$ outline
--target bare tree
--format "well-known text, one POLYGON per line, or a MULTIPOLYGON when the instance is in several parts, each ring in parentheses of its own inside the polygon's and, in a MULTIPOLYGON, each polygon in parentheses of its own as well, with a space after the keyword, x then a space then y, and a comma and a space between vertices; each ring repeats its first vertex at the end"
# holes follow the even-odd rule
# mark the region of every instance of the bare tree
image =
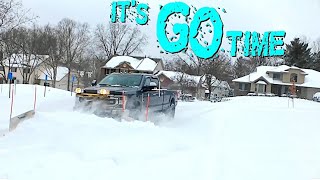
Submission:
POLYGON ((58 33, 56 28, 49 25, 47 25, 43 27, 42 26, 41 31, 40 40, 39 45, 41 49, 41 54, 45 54, 49 56, 48 57, 44 62, 43 60, 44 68, 44 72, 52 81, 52 86, 55 87, 56 83, 57 76, 57 72, 58 68, 61 63, 61 60, 64 54, 64 50, 62 44, 63 43, 59 41, 58 33))
POLYGON ((315 70, 320 71, 320 38, 317 39, 317 40, 313 42, 312 53, 313 51, 312 56, 312 61, 310 65, 310 69, 311 68, 315 70))
POLYGON ((194 78, 190 75, 183 72, 176 72, 176 75, 172 78, 174 78, 173 80, 178 84, 180 89, 182 92, 183 93, 190 92, 194 92, 197 85, 196 79, 194 78))
POLYGON ((42 63, 48 58, 48 55, 42 54, 43 53, 42 40, 41 28, 40 28, 35 25, 32 26, 34 27, 28 28, 22 28, 22 27, 17 29, 18 32, 16 41, 15 42, 19 49, 19 53, 15 55, 19 69, 19 71, 23 78, 23 83, 27 84, 31 82, 33 76, 31 75, 35 74, 35 71, 40 65, 42 63))
POLYGON ((109 23, 107 27, 101 24, 97 26, 94 34, 95 40, 94 38, 95 44, 95 52, 96 60, 99 60, 100 67, 107 63, 108 60, 112 57, 116 55, 131 55, 134 53, 138 53, 142 51, 142 47, 147 43, 146 35, 143 34, 137 27, 133 28, 127 24, 109 23))
POLYGON ((0 0, 0 31, 1 33, 5 31, 10 31, 22 25, 32 21, 38 17, 32 16, 30 16, 30 10, 26 9, 24 9, 21 2, 18 2, 14 0, 0 0))
POLYGON ((229 57, 226 54, 220 53, 219 56, 213 57, 212 59, 208 59, 204 61, 203 71, 205 75, 205 83, 209 91, 209 98, 210 100, 211 93, 214 89, 220 87, 221 84, 223 80, 228 80, 233 77, 231 77, 231 61, 229 57))
POLYGON ((3 69, 3 73, 1 73, 2 78, 6 83, 7 81, 6 67, 8 67, 10 72, 13 65, 11 63, 11 55, 15 53, 15 47, 13 47, 14 43, 8 41, 13 38, 10 35, 10 33, 20 26, 29 23, 27 22, 32 22, 32 21, 37 18, 34 16, 30 16, 30 10, 24 9, 21 2, 18 2, 14 0, 0 0, 0 55, 0 65, 3 69), (6 38, 10 38, 11 39, 6 39, 6 38))
POLYGON ((15 54, 19 53, 19 49, 15 42, 18 34, 18 31, 15 30, 11 31, 5 32, 1 34, 3 41, 2 39, 1 48, 2 48, 1 55, 1 59, 0 64, 2 68, 3 72, 0 72, 1 77, 5 82, 6 84, 8 81, 8 73, 11 72, 15 65, 15 60, 11 57, 15 54), (7 67, 8 69, 5 68, 7 67))
POLYGON ((70 88, 70 79, 72 68, 77 61, 82 57, 85 52, 90 40, 89 32, 89 28, 88 24, 82 24, 70 19, 62 19, 58 24, 57 32, 58 32, 59 41, 61 44, 64 53, 62 59, 61 59, 63 63, 68 69, 68 78, 67 89, 69 92, 70 88))

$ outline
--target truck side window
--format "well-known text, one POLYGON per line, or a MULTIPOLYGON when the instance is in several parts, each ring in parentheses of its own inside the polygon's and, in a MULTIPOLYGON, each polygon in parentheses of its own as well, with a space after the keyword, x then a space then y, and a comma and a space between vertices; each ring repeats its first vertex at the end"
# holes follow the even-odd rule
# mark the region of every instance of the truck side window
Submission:
POLYGON ((150 78, 146 78, 145 81, 144 86, 149 86, 151 81, 150 78))
POLYGON ((152 77, 151 82, 155 82, 157 85, 158 88, 159 86, 159 80, 155 78, 153 78, 152 77))

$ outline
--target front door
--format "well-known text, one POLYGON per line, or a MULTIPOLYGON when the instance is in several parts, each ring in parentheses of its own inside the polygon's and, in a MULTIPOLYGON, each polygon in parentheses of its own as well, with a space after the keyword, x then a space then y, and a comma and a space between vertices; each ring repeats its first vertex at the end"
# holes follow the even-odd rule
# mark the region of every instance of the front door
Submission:
POLYGON ((259 84, 258 85, 258 93, 265 93, 265 85, 259 84))

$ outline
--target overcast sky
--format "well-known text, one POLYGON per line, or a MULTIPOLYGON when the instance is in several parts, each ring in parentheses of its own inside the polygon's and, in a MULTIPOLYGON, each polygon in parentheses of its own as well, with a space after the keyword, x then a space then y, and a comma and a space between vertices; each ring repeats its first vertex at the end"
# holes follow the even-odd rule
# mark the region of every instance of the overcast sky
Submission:
MULTIPOLYGON (((284 30, 288 33, 284 41, 288 42, 293 38, 299 36, 305 36, 310 40, 314 40, 320 37, 320 0, 192 0, 180 0, 188 4, 196 6, 198 9, 205 6, 217 8, 218 7, 225 8, 227 13, 220 12, 221 17, 225 27, 224 34, 230 30, 251 31, 256 31, 262 33, 266 31, 284 30)), ((102 23, 106 24, 110 21, 109 17, 110 13, 110 5, 112 1, 108 0, 21 0, 25 8, 30 8, 32 12, 39 17, 39 24, 55 24, 63 18, 67 17, 82 22, 88 22, 93 29, 96 24, 102 23)), ((157 48, 156 25, 157 18, 159 11, 159 0, 139 0, 142 2, 149 3, 150 7, 150 17, 151 21, 148 26, 141 26, 141 30, 145 32, 149 38, 147 46, 144 51, 144 55, 156 57, 160 54, 157 48)), ((224 47, 229 51, 228 42, 224 35, 224 47)), ((173 0, 162 0, 160 5, 164 5, 173 0)))

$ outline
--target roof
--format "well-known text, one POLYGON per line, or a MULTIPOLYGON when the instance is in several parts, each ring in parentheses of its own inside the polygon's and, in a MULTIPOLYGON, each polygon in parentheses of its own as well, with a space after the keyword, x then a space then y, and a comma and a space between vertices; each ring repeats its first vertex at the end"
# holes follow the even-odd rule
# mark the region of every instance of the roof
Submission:
POLYGON ((41 64, 45 59, 49 57, 48 55, 38 55, 30 54, 32 55, 20 54, 12 54, 11 57, 4 59, 4 64, 5 66, 16 67, 35 67, 41 64))
MULTIPOLYGON (((200 81, 201 79, 203 87, 206 87, 204 86, 206 83, 206 77, 204 76, 200 76, 190 75, 185 73, 173 71, 161 71, 156 75, 158 76, 162 74, 164 75, 173 81, 177 82, 180 77, 184 76, 182 77, 191 81, 194 81, 197 85, 200 81), (200 78, 202 77, 202 79, 200 78)), ((214 78, 216 77, 212 78, 212 85, 213 87, 218 86, 230 89, 228 82, 224 81, 217 80, 214 78)))
POLYGON ((191 75, 185 73, 173 71, 161 71, 157 73, 157 77, 158 76, 162 74, 164 75, 173 81, 178 81, 178 79, 183 77, 185 79, 190 81, 194 81, 195 83, 199 83, 201 78, 201 76, 197 76, 191 75))
MULTIPOLYGON (((68 73, 68 68, 64 67, 57 67, 57 70, 56 81, 61 81, 68 73)), ((39 79, 44 80, 45 80, 46 75, 48 75, 48 79, 47 80, 51 81, 53 77, 53 69, 51 69, 53 68, 49 69, 44 72, 42 72, 39 79)))
POLYGON ((115 68, 121 64, 125 62, 127 63, 134 69, 142 71, 154 71, 159 61, 158 62, 150 58, 142 58, 140 59, 136 57, 126 56, 115 56, 108 61, 104 67, 105 68, 115 68))
POLYGON ((265 79, 268 83, 272 84, 285 85, 293 85, 290 83, 283 83, 282 81, 273 79, 274 78, 269 77, 268 72, 276 72, 283 73, 288 72, 289 69, 296 69, 301 70, 302 74, 305 74, 305 82, 302 84, 296 84, 296 86, 308 87, 315 88, 320 88, 320 72, 314 70, 308 69, 304 69, 296 67, 290 67, 286 65, 276 66, 261 66, 257 67, 256 71, 250 74, 240 78, 232 80, 234 81, 232 82, 238 82, 249 83, 254 82, 260 79, 265 79))
POLYGON ((267 83, 263 81, 258 81, 257 84, 266 85, 267 85, 267 83))

